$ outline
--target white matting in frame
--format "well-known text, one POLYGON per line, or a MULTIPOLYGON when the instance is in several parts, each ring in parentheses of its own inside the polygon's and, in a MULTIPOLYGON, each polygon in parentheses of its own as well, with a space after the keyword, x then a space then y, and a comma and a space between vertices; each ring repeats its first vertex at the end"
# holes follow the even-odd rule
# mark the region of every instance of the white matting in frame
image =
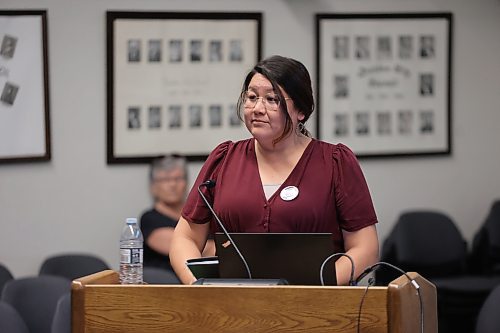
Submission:
POLYGON ((145 162, 156 156, 172 153, 182 154, 191 159, 203 159, 219 143, 228 140, 241 140, 249 135, 243 123, 236 116, 236 105, 245 75, 260 58, 261 13, 146 13, 108 12, 108 59, 112 63, 112 74, 108 65, 108 163, 122 163, 145 162))
POLYGON ((395 14, 317 14, 316 19, 317 41, 318 136, 323 140, 334 143, 342 142, 351 148, 358 157, 366 157, 451 154, 451 67, 452 14, 448 13, 399 13, 395 14))
POLYGON ((0 11, 0 163, 44 161, 50 160, 49 104, 48 95, 47 42, 46 11, 0 11))

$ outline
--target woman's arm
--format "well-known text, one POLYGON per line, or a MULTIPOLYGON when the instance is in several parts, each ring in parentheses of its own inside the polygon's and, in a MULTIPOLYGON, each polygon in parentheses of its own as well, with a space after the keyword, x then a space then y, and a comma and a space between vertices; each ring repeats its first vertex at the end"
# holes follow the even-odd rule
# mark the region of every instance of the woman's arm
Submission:
POLYGON ((203 224, 199 224, 191 223, 181 217, 174 231, 170 252, 170 261, 177 275, 184 284, 192 284, 196 279, 186 265, 186 261, 189 259, 202 257, 201 253, 206 243, 209 231, 209 223, 203 224))
MULTIPOLYGON (((371 225, 356 231, 352 232, 343 231, 344 245, 346 253, 353 259, 355 266, 354 278, 358 277, 365 269, 375 263, 379 260, 379 246, 377 233, 375 225, 371 225)), ((336 262, 337 285, 347 285, 349 281, 352 265, 351 267, 351 262, 348 258, 341 256, 336 262)))
POLYGON ((215 256, 216 251, 215 247, 215 243, 213 239, 208 239, 203 250, 202 255, 204 257, 215 256))

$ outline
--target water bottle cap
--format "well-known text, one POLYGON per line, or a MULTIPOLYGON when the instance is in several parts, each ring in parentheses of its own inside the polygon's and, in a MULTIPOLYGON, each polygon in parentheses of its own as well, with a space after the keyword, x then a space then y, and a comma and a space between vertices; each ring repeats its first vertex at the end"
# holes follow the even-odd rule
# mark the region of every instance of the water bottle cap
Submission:
POLYGON ((137 218, 127 218, 126 220, 126 224, 137 224, 137 218))

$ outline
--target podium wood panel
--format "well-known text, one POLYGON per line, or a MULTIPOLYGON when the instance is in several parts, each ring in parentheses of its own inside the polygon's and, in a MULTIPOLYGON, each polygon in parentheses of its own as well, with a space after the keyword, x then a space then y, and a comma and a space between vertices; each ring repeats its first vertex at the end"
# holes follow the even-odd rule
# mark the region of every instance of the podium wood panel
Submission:
MULTIPOLYGON (((104 271, 74 281, 72 289, 72 333, 157 332, 356 332, 360 302, 367 287, 264 286, 194 286, 172 285, 118 285, 118 273, 112 271, 104 271)), ((419 325, 418 298, 404 276, 401 281, 395 280, 390 287, 370 287, 365 296, 360 319, 361 332, 379 333, 386 332, 420 332, 419 325)), ((435 287, 416 275, 423 289, 434 290, 434 298, 425 299, 429 304, 429 321, 426 325, 426 332, 437 332, 437 323, 432 323, 432 311, 436 312, 435 299, 435 287)))

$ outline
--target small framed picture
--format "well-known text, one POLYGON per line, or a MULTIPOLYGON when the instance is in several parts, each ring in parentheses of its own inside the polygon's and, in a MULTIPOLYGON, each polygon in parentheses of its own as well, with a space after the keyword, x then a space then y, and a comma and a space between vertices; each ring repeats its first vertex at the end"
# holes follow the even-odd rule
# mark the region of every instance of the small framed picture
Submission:
POLYGON ((51 157, 50 132, 49 101, 47 26, 46 11, 17 10, 13 11, 0 10, 0 163, 10 163, 48 161, 51 157))

